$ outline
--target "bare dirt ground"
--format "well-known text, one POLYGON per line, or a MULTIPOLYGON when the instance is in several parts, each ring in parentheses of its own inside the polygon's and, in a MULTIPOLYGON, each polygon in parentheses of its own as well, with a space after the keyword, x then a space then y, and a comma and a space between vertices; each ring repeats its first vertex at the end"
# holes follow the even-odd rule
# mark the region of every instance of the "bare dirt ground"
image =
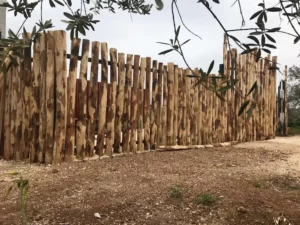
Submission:
MULTIPOLYGON (((267 225, 272 224, 273 218, 282 212, 296 225, 300 223, 300 136, 252 143, 246 143, 224 148, 209 148, 197 150, 166 152, 154 152, 142 154, 121 156, 112 158, 52 166, 34 165, 0 161, 0 197, 4 196, 8 188, 19 175, 13 176, 6 173, 10 171, 16 171, 31 182, 27 200, 27 213, 31 224, 78 225, 107 224, 150 224, 157 225, 164 224, 241 225, 267 225), (203 204, 209 202, 199 198, 203 194, 216 199, 210 204, 203 204), (101 218, 96 218, 93 213, 99 213, 101 218)), ((0 201, 0 225, 22 224, 19 208, 19 195, 18 191, 13 191, 6 202, 0 201)))

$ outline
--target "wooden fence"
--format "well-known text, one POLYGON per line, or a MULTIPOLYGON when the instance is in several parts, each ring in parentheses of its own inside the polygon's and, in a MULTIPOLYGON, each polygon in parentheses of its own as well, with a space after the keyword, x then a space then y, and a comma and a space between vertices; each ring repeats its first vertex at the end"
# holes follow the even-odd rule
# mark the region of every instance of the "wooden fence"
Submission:
MULTIPOLYGON (((245 142, 274 137, 276 128, 276 70, 270 70, 270 56, 255 64, 254 55, 238 55, 236 49, 228 50, 224 39, 224 74, 227 79, 239 79, 235 87, 228 91, 224 97, 226 101, 221 101, 215 94, 201 86, 194 87, 195 80, 188 77, 189 71, 171 63, 164 64, 150 58, 137 55, 118 53, 116 48, 108 48, 108 44, 76 39, 72 41, 69 68, 67 72, 66 31, 50 31, 41 37, 33 47, 33 56, 29 48, 24 51, 25 59, 19 59, 20 67, 11 67, 6 81, 5 112, 0 153, 5 159, 25 160, 29 158, 33 162, 57 163, 74 160, 74 156, 80 159, 93 156, 95 152, 101 156, 122 152, 127 153, 156 149, 160 146, 183 145, 201 145, 231 141, 245 142), (244 120, 247 115, 238 116, 239 109, 244 100, 240 96, 246 96, 255 80, 259 88, 257 106, 248 122, 244 120), (91 63, 90 80, 87 79, 89 61, 91 63), (79 69, 79 79, 75 78, 79 69)), ((275 64, 277 59, 273 56, 271 64, 275 64)), ((194 73, 199 73, 197 67, 194 73)))

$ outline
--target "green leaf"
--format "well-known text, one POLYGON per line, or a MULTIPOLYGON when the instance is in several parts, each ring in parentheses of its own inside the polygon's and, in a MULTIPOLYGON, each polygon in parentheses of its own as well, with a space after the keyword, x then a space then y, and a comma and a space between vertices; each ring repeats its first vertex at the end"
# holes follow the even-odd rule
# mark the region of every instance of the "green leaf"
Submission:
POLYGON ((263 10, 260 10, 258 11, 251 16, 250 19, 251 20, 257 17, 263 10))
POLYGON ((173 46, 168 43, 161 42, 157 42, 157 43, 166 45, 171 46, 173 46))
POLYGON ((15 171, 9 171, 11 172, 7 172, 7 174, 12 175, 18 175, 19 173, 15 171))
POLYGON ((260 45, 258 38, 257 38, 254 36, 248 36, 248 38, 256 42, 257 45, 260 45))
POLYGON ((211 72, 214 66, 214 60, 213 60, 210 65, 207 72, 207 75, 208 77, 211 72))
POLYGON ((162 52, 159 53, 159 55, 164 55, 174 50, 175 49, 170 49, 166 50, 162 52))
POLYGON ((247 95, 247 96, 251 94, 254 89, 257 88, 257 81, 255 81, 255 82, 252 86, 247 95))
POLYGON ((273 28, 268 30, 267 32, 272 33, 272 32, 276 32, 280 31, 281 28, 279 27, 275 28, 273 28))
POLYGON ((189 39, 187 40, 180 45, 182 46, 190 41, 192 39, 189 39))
POLYGON ((262 49, 263 51, 269 54, 271 54, 271 51, 269 49, 263 48, 262 49))
POLYGON ((266 32, 265 34, 268 39, 269 40, 274 43, 276 43, 276 40, 268 34, 266 32))
POLYGON ((258 48, 254 48, 252 49, 247 49, 242 52, 241 55, 250 53, 256 50, 258 48))
POLYGON ((252 114, 253 111, 256 106, 257 105, 253 103, 250 108, 251 109, 248 109, 246 113, 247 115, 246 120, 249 120, 251 118, 252 114))
POLYGON ((300 36, 296 37, 294 40, 294 44, 295 44, 300 40, 300 36))
POLYGON ((62 13, 68 18, 72 20, 75 20, 75 17, 72 15, 66 12, 62 13))
POLYGON ((157 7, 156 6, 157 10, 162 10, 164 6, 163 1, 161 0, 155 0, 156 5, 157 7))
POLYGON ((218 90, 218 92, 222 92, 223 93, 227 91, 233 87, 234 86, 230 84, 228 85, 223 87, 218 90))
POLYGON ((261 43, 262 47, 264 47, 266 39, 265 38, 264 34, 262 34, 261 39, 261 43))
POLYGON ((238 115, 239 116, 242 114, 250 102, 249 100, 248 100, 244 102, 240 108, 238 115))
POLYGON ((281 12, 282 10, 282 9, 278 7, 274 7, 272 8, 268 8, 267 11, 272 12, 281 12))
POLYGON ((6 200, 12 191, 13 190, 13 186, 10 186, 7 191, 4 197, 4 200, 6 200))
POLYGON ((265 44, 266 47, 276 49, 276 46, 269 44, 265 44))

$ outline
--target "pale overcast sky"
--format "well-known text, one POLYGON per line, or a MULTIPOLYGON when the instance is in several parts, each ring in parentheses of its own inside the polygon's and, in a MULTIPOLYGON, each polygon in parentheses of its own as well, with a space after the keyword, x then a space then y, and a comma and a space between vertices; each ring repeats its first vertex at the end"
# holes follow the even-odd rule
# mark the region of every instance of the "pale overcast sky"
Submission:
MULTIPOLYGON (((101 20, 95 27, 96 31, 92 31, 88 32, 86 38, 92 41, 108 42, 108 47, 118 48, 118 52, 134 54, 138 54, 142 57, 150 57, 164 63, 173 62, 181 67, 185 67, 182 58, 176 53, 170 53, 164 56, 159 56, 158 53, 168 48, 155 42, 159 41, 168 42, 169 38, 174 38, 171 11, 171 0, 164 0, 165 6, 162 11, 157 11, 154 7, 150 15, 145 16, 137 15, 132 15, 133 20, 131 20, 130 14, 117 10, 115 14, 103 10, 97 19, 101 20)), ((200 67, 206 70, 212 60, 215 60, 215 72, 218 71, 218 65, 222 63, 223 31, 214 19, 204 7, 202 4, 197 3, 197 1, 178 0, 178 4, 180 8, 184 21, 191 30, 201 36, 203 40, 200 40, 184 29, 181 29, 180 40, 192 39, 188 44, 184 46, 184 50, 187 60, 193 68, 200 67)), ((299 65, 300 58, 296 58, 300 52, 299 44, 294 46, 292 37, 281 34, 274 35, 277 42, 278 50, 273 50, 272 55, 277 55, 279 64, 281 64, 280 69, 283 69, 285 64, 289 66, 299 65)), ((239 28, 241 25, 241 20, 238 8, 238 5, 231 7, 234 0, 221 0, 219 5, 215 4, 210 1, 213 9, 216 14, 222 21, 226 28, 230 29, 239 28)), ((55 25, 55 29, 65 29, 66 24, 62 23, 63 13, 67 8, 58 7, 56 8, 50 8, 45 0, 44 19, 51 19, 55 25)), ((254 27, 253 23, 248 21, 252 14, 258 10, 257 4, 262 0, 242 0, 244 14, 246 19, 246 27, 254 27)), ((7 18, 7 28, 12 28, 16 31, 24 19, 20 16, 16 17, 9 11, 7 18)), ((279 26, 280 22, 277 12, 267 18, 271 21, 266 27, 271 28, 279 26)), ((27 31, 30 31, 37 20, 39 20, 39 9, 37 9, 30 20, 26 24, 27 31)), ((266 0, 267 7, 274 6, 279 0, 266 0)), ((291 31, 287 24, 287 19, 282 22, 282 30, 287 31, 291 31)), ((79 0, 73 0, 73 9, 79 8, 79 0)), ((241 41, 245 40, 247 33, 238 35, 241 41)), ((147 2, 154 3, 154 0, 147 0, 147 2)), ((283 78, 278 72, 279 79, 283 78)), ((177 24, 181 23, 178 18, 177 24)))

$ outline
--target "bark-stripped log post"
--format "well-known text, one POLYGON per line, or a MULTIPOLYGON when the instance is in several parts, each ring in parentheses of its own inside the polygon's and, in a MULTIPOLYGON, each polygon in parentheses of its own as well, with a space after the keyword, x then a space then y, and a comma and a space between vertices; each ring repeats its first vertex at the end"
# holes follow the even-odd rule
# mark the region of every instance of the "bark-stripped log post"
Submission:
POLYGON ((129 148, 131 132, 131 95, 132 75, 132 61, 133 55, 129 54, 127 54, 126 65, 126 74, 124 92, 124 113, 122 117, 123 131, 122 147, 122 151, 123 153, 127 153, 131 150, 129 148))
POLYGON ((272 82, 272 86, 271 90, 272 98, 272 132, 271 138, 275 138, 277 123, 276 106, 276 70, 277 60, 277 56, 273 56, 272 59, 272 68, 271 72, 272 82))
POLYGON ((53 156, 54 134, 54 91, 55 69, 55 59, 54 61, 55 53, 55 43, 53 35, 53 32, 49 31, 47 34, 47 53, 46 86, 46 117, 47 125, 46 129, 45 150, 45 163, 47 164, 51 164, 52 162, 53 156))
POLYGON ((174 145, 174 130, 173 126, 174 114, 174 64, 172 63, 168 63, 168 73, 167 80, 168 90, 167 109, 167 145, 174 145))
MULTIPOLYGON (((23 78, 24 86, 23 90, 24 108, 22 117, 23 125, 23 136, 21 145, 23 150, 23 158, 27 159, 30 153, 30 144, 32 140, 32 127, 30 126, 31 110, 31 103, 30 99, 31 87, 31 75, 32 71, 31 60, 31 46, 29 47, 24 49, 23 73, 23 78)), ((28 34, 23 34, 24 45, 25 44, 29 44, 30 42, 31 34, 27 33, 28 34)), ((54 49, 54 44, 53 47, 54 49)))
MULTIPOLYGON (((23 151, 22 151, 21 147, 22 135, 22 119, 23 107, 24 107, 22 99, 23 99, 22 96, 23 85, 21 71, 22 73, 21 67, 22 63, 19 62, 20 64, 17 75, 16 79, 17 79, 16 87, 17 93, 16 98, 17 96, 17 102, 16 109, 17 107, 16 116, 16 140, 15 144, 16 148, 15 155, 14 157, 16 161, 19 161, 23 151)), ((43 34, 40 38, 40 41, 44 36, 43 34)), ((43 45, 43 48, 45 48, 45 45, 43 45)), ((43 162, 43 160, 39 161, 42 162, 43 162)), ((46 122, 44 121, 43 121, 44 123, 46 122)), ((41 132, 40 135, 41 137, 41 132)))
POLYGON ((208 142, 208 110, 208 92, 207 87, 206 89, 203 85, 202 90, 202 115, 203 113, 202 120, 202 124, 204 128, 203 129, 203 134, 202 136, 203 144, 207 144, 208 142))
POLYGON ((288 104, 287 100, 288 98, 288 94, 287 90, 288 86, 288 71, 287 66, 285 66, 284 77, 284 82, 285 80, 284 85, 284 118, 283 131, 283 135, 286 136, 288 135, 288 107, 287 103, 288 104))
MULTIPOLYGON (((228 141, 228 137, 227 139, 228 133, 228 94, 229 91, 228 91, 223 94, 225 101, 222 102, 223 113, 222 114, 223 119, 221 120, 223 121, 222 126, 222 135, 223 137, 222 142, 224 141, 228 141)), ((225 33, 224 37, 223 46, 223 56, 224 74, 224 80, 229 79, 228 69, 228 64, 227 45, 227 36, 225 33)))
POLYGON ((190 99, 191 97, 191 106, 190 110, 191 114, 190 113, 191 135, 191 144, 195 144, 196 142, 196 125, 197 127, 196 118, 196 114, 195 107, 196 109, 195 94, 196 90, 195 85, 195 80, 194 78, 190 78, 191 86, 190 99))
POLYGON ((104 152, 105 129, 106 120, 107 104, 107 100, 108 96, 107 94, 108 74, 108 50, 107 43, 101 43, 101 82, 99 98, 99 104, 98 127, 97 142, 97 146, 96 150, 99 155, 99 156, 103 156, 104 152))
POLYGON ((183 145, 183 110, 183 91, 182 93, 183 85, 183 72, 181 68, 179 68, 178 71, 178 141, 178 145, 183 145))
POLYGON ((76 83, 77 77, 78 59, 79 49, 80 47, 81 39, 73 39, 71 45, 71 53, 69 69, 69 73, 67 89, 67 121, 66 140, 65 161, 69 162, 74 160, 75 136, 75 109, 76 83))
POLYGON ((146 59, 146 82, 144 100, 144 123, 144 149, 146 150, 150 150, 150 108, 151 88, 150 90, 151 74, 151 59, 152 58, 148 57, 146 59))
POLYGON ((258 98, 259 96, 259 108, 258 106, 259 114, 259 131, 258 129, 259 140, 262 140, 263 134, 263 125, 264 127, 263 113, 264 109, 262 108, 263 100, 263 73, 264 63, 263 65, 264 60, 262 58, 259 63, 259 73, 258 77, 259 91, 258 98))
POLYGON ((117 49, 111 47, 110 52, 110 59, 111 65, 110 69, 111 79, 111 86, 110 90, 108 94, 110 100, 108 106, 107 122, 106 149, 106 155, 112 156, 113 152, 114 137, 115 133, 114 127, 115 123, 116 103, 117 82, 117 49))
MULTIPOLYGON (((204 129, 203 120, 203 113, 202 109, 203 103, 203 97, 202 99, 203 93, 203 86, 204 85, 200 84, 198 86, 198 115, 199 113, 198 122, 198 144, 201 145, 203 144, 202 135, 203 137, 203 127, 204 129)), ((199 71, 195 74, 200 76, 200 75, 199 71)), ((198 83, 198 80, 197 81, 198 83)), ((223 133, 222 134, 223 136, 223 133)))
POLYGON ((131 151, 134 153, 138 152, 137 151, 137 146, 136 142, 137 138, 137 123, 138 117, 137 119, 138 113, 138 94, 139 74, 139 68, 140 56, 135 54, 134 59, 133 79, 133 84, 131 92, 131 112, 130 116, 131 126, 130 148, 130 152, 131 151))
POLYGON ((178 76, 179 72, 178 65, 175 65, 174 70, 174 103, 174 109, 173 132, 174 139, 173 143, 176 145, 177 144, 178 134, 178 101, 179 100, 178 93, 178 76))
POLYGON ((155 60, 153 60, 152 65, 153 69, 152 74, 152 93, 151 97, 150 120, 150 148, 154 150, 156 148, 157 140, 157 129, 158 125, 156 119, 156 114, 158 107, 158 102, 157 98, 158 90, 158 80, 157 65, 157 61, 155 60))
POLYGON ((163 96, 162 121, 162 126, 161 135, 162 133, 161 141, 161 145, 166 145, 167 143, 167 111, 168 93, 168 87, 167 83, 168 69, 166 65, 164 65, 163 74, 163 96))
POLYGON ((241 106, 241 102, 242 98, 241 99, 242 93, 242 87, 243 83, 242 76, 242 55, 237 55, 237 65, 236 74, 236 78, 238 81, 237 87, 235 91, 236 91, 236 108, 235 115, 237 119, 237 134, 236 141, 241 142, 242 142, 242 123, 244 122, 239 115, 238 117, 239 110, 241 106))
POLYGON ((163 100, 162 101, 163 86, 163 66, 164 68, 163 63, 159 63, 158 72, 158 85, 157 89, 158 89, 156 97, 157 105, 158 105, 155 114, 155 118, 157 126, 156 147, 159 146, 162 142, 162 118, 163 100))
POLYGON ((40 107, 39 112, 39 141, 38 139, 39 145, 38 149, 37 158, 38 162, 43 163, 45 160, 45 148, 46 130, 47 126, 46 107, 46 88, 47 56, 47 44, 46 39, 47 41, 46 35, 42 33, 39 38, 40 46, 40 83, 39 98, 40 102, 39 103, 40 107))
POLYGON ((182 141, 182 145, 186 145, 187 143, 187 110, 188 112, 187 105, 187 83, 188 79, 187 74, 188 76, 188 69, 187 71, 186 69, 182 71, 182 88, 181 88, 183 104, 182 102, 182 126, 181 130, 182 134, 181 137, 182 141))
POLYGON ((192 106, 191 101, 191 80, 187 75, 191 75, 191 71, 189 70, 187 70, 186 72, 186 100, 187 98, 186 103, 186 143, 187 145, 191 145, 191 115, 192 111, 191 106, 192 106))
POLYGON ((4 158, 5 160, 9 160, 11 159, 11 155, 10 152, 12 151, 11 148, 11 141, 10 143, 11 135, 10 125, 11 123, 11 111, 10 113, 11 105, 11 90, 12 72, 14 65, 12 65, 10 69, 7 72, 5 80, 5 102, 4 121, 4 125, 3 123, 4 128, 3 130, 4 136, 3 140, 4 144, 4 158))
MULTIPOLYGON (((232 97, 231 111, 232 129, 232 141, 236 141, 237 139, 237 116, 236 112, 238 111, 237 106, 237 100, 238 94, 235 90, 233 86, 231 89, 232 97)), ((238 61, 237 49, 232 49, 232 55, 231 68, 232 66, 231 72, 232 70, 231 77, 231 83, 233 83, 233 80, 237 78, 238 74, 238 61)))
POLYGON ((67 95, 67 79, 66 75, 67 71, 66 60, 66 31, 54 31, 53 36, 54 36, 55 44, 55 89, 56 87, 55 94, 55 123, 54 140, 53 163, 60 163, 64 160, 65 144, 66 125, 67 95))
POLYGON ((96 125, 98 113, 97 114, 98 94, 98 77, 99 65, 100 43, 98 42, 92 42, 92 50, 91 69, 89 87, 88 108, 87 133, 88 133, 87 137, 88 137, 87 143, 86 152, 89 157, 92 157, 94 154, 95 136, 96 130, 96 125))
POLYGON ((10 68, 11 72, 11 99, 9 103, 10 105, 10 154, 9 158, 12 159, 14 159, 17 151, 16 150, 16 141, 17 137, 16 128, 17 106, 18 99, 17 98, 17 94, 19 91, 17 84, 18 71, 18 67, 17 66, 13 66, 10 68))
POLYGON ((140 69, 141 70, 138 85, 138 127, 138 151, 143 151, 144 149, 143 139, 144 123, 143 117, 144 101, 144 89, 146 73, 146 58, 141 58, 141 62, 140 69))
POLYGON ((119 53, 118 56, 118 83, 117 88, 116 105, 116 109, 115 128, 115 133, 114 148, 114 152, 116 153, 120 153, 120 148, 122 136, 122 118, 124 110, 124 93, 125 73, 125 54, 123 53, 119 53))
POLYGON ((212 141, 213 135, 213 122, 212 124, 213 116, 213 103, 212 105, 213 95, 214 93, 211 91, 207 91, 207 96, 208 102, 207 100, 208 110, 207 112, 208 116, 208 121, 207 119, 208 125, 208 144, 212 144, 214 142, 212 141))
MULTIPOLYGON (((245 93, 248 94, 249 90, 249 79, 250 73, 249 75, 250 67, 250 63, 249 59, 250 55, 248 53, 246 56, 246 65, 245 69, 246 67, 245 82, 245 93)), ((250 135, 249 131, 250 131, 249 125, 249 121, 245 121, 246 139, 246 141, 250 141, 250 135)), ((247 100, 249 100, 249 97, 247 97, 247 100)), ((246 112, 245 114, 245 120, 246 118, 246 112)))
MULTIPOLYGON (((246 54, 242 55, 242 81, 241 79, 242 85, 242 96, 245 96, 246 94, 246 82, 247 84, 246 77, 246 55, 244 55, 246 54)), ((242 115, 241 114, 242 122, 242 142, 245 142, 246 140, 246 123, 245 119, 246 119, 245 115, 246 115, 244 111, 242 115)), ((244 102, 244 98, 241 103, 243 104, 244 102)))
POLYGON ((40 42, 38 41, 34 44, 33 49, 33 71, 31 79, 32 85, 30 96, 31 100, 30 99, 31 105, 31 113, 30 123, 32 127, 32 141, 30 144, 31 151, 30 158, 30 162, 36 162, 37 160, 37 156, 39 153, 39 147, 38 143, 39 137, 39 121, 40 99, 40 66, 41 62, 40 51, 40 42))
POLYGON ((268 91, 270 86, 269 87, 269 82, 270 76, 269 69, 270 55, 268 55, 265 59, 265 65, 264 69, 265 73, 265 124, 266 122, 265 131, 265 138, 268 139, 269 139, 269 129, 270 117, 269 102, 269 98, 270 92, 268 91))
POLYGON ((82 55, 80 70, 79 80, 78 97, 79 95, 78 104, 78 120, 76 124, 76 158, 79 159, 83 159, 85 158, 86 150, 86 146, 87 132, 86 133, 87 118, 87 76, 88 60, 90 44, 90 41, 86 39, 83 39, 82 46, 82 51, 81 55, 82 55))

